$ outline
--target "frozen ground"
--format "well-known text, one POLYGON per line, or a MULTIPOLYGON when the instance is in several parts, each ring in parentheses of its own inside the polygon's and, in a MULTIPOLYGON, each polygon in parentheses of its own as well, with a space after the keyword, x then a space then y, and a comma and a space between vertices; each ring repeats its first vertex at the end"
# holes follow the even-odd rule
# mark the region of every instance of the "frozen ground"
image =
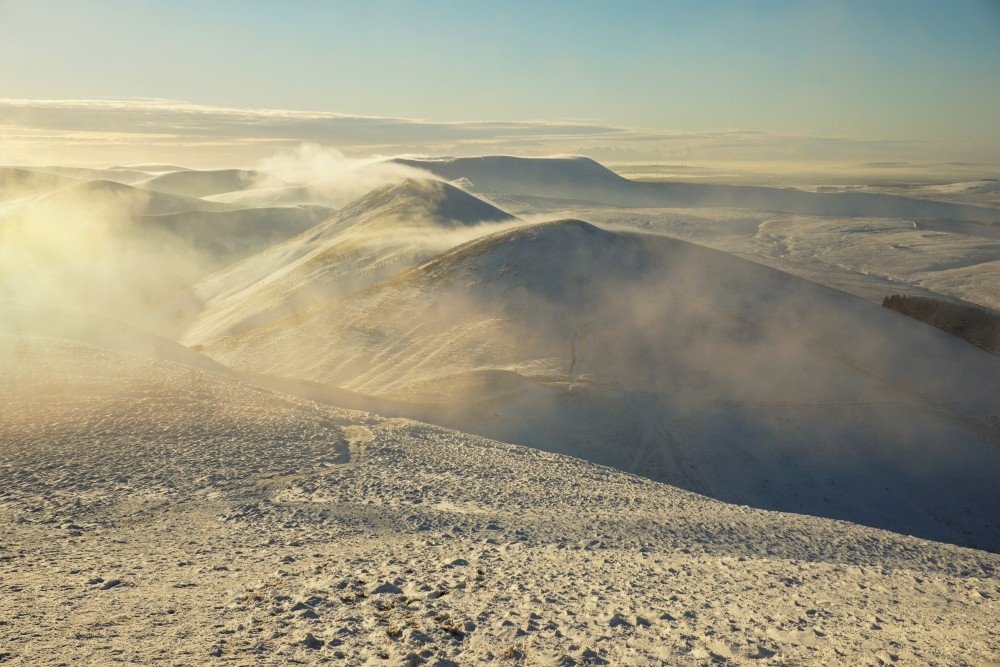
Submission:
POLYGON ((277 394, 202 369, 64 339, 10 334, 3 341, 2 521, 7 528, 0 541, 0 654, 11 665, 82 664, 474 664, 887 664, 990 665, 999 658, 1000 556, 844 523, 730 505, 573 458, 512 446, 413 422, 348 412, 277 394))

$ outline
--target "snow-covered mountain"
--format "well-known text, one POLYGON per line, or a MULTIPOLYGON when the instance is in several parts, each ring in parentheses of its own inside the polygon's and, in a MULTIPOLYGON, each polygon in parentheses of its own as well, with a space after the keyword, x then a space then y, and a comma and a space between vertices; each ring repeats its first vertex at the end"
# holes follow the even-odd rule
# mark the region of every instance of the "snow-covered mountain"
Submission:
MULTIPOLYGON (((352 164, 311 162, 284 183, 262 172, 193 170, 154 164, 105 169, 11 169, 0 172, 0 524, 0 662, 23 665, 99 662, 430 664, 994 664, 1000 655, 995 622, 1000 591, 1000 358, 877 304, 886 289, 991 302, 997 228, 977 223, 982 207, 753 188, 705 188, 631 183, 587 159, 432 159, 357 175, 352 164), (137 308, 195 281, 138 318, 137 308), (437 171, 433 179, 405 178, 416 166, 437 171), (337 211, 347 195, 382 184, 337 211), (153 180, 176 195, 144 189, 153 180)), ((956 187, 965 202, 988 201, 989 188, 956 187)))
POLYGON ((266 176, 257 171, 234 169, 223 169, 219 170, 178 170, 155 175, 138 183, 141 187, 163 193, 193 198, 199 198, 252 188, 266 176))
POLYGON ((302 233, 203 280, 173 298, 161 308, 163 331, 188 344, 205 344, 344 295, 402 271, 459 242, 486 233, 493 225, 517 222, 512 216, 444 182, 411 180, 375 190, 302 233), (174 318, 176 312, 184 312, 182 317, 174 318))
POLYGON ((581 221, 567 220, 501 231, 446 251, 414 269, 335 301, 208 346, 209 355, 237 369, 326 384, 362 394, 424 406, 423 418, 503 440, 581 456, 735 502, 841 518, 909 533, 997 549, 1000 545, 1000 497, 992 478, 1000 463, 995 423, 1000 411, 1000 360, 942 333, 861 300, 731 256, 665 237, 605 231, 581 221))
POLYGON ((485 156, 462 158, 413 159, 396 158, 394 164, 423 169, 447 180, 467 179, 474 191, 489 194, 525 195, 561 199, 576 202, 592 202, 624 207, 728 207, 787 212, 812 215, 936 218, 993 224, 1000 221, 1000 213, 996 208, 864 192, 809 192, 793 189, 708 184, 639 182, 626 179, 590 159, 581 157, 555 158, 526 158, 507 156, 485 156))

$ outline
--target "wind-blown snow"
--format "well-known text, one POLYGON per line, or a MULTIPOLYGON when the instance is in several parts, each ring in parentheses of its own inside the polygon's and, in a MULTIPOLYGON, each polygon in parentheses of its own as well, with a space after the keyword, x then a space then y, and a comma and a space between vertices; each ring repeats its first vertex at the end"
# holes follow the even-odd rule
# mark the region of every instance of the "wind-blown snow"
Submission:
POLYGON ((207 196, 244 190, 254 187, 255 183, 263 177, 259 172, 233 169, 207 171, 187 170, 174 171, 156 175, 139 183, 144 188, 163 193, 193 198, 202 198, 207 196))
POLYGON ((408 180, 396 185, 379 188, 347 206, 318 225, 206 279, 173 298, 163 308, 166 331, 187 344, 205 344, 339 297, 388 277, 468 238, 487 233, 492 225, 514 223, 516 218, 450 185, 436 181, 408 180), (184 317, 171 319, 180 310, 184 317))
POLYGON ((994 421, 1000 413, 1000 360, 942 333, 868 303, 720 253, 662 237, 610 232, 570 219, 500 232, 455 248, 406 273, 337 301, 212 345, 208 354, 236 368, 322 383, 377 397, 442 406, 416 414, 462 430, 584 457, 736 502, 842 518, 914 534, 997 549, 1000 545, 999 499, 992 475, 1000 466, 994 421))

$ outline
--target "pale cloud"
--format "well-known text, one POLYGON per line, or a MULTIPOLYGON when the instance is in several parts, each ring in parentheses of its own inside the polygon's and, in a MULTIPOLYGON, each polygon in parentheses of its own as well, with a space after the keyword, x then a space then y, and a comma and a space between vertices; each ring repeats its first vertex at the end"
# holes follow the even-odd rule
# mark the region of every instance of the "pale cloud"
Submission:
POLYGON ((995 164, 995 152, 972 138, 965 144, 924 141, 888 141, 838 137, 824 137, 727 129, 700 133, 611 126, 592 119, 564 119, 529 121, 482 120, 465 122, 439 122, 416 119, 351 115, 322 111, 220 107, 164 99, 90 100, 46 100, 0 99, 0 159, 5 164, 41 164, 48 163, 104 165, 153 160, 179 162, 194 166, 244 166, 305 142, 334 147, 351 158, 404 153, 466 155, 505 153, 530 156, 563 153, 584 154, 605 162, 693 162, 705 164, 786 164, 790 169, 803 164, 859 164, 875 162, 935 163, 956 161, 995 164))

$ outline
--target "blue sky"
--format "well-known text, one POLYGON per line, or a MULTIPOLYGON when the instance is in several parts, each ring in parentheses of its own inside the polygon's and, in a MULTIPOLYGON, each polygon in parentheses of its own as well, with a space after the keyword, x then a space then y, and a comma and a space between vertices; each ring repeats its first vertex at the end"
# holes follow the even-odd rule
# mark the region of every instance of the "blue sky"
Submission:
POLYGON ((0 98, 26 100, 160 98, 216 107, 304 110, 446 122, 583 119, 601 126, 689 133, 735 130, 876 142, 927 142, 940 150, 944 144, 976 147, 977 160, 1000 154, 1000 3, 978 0, 869 2, 449 2, 254 2, 174 0, 0 0, 0 98))

